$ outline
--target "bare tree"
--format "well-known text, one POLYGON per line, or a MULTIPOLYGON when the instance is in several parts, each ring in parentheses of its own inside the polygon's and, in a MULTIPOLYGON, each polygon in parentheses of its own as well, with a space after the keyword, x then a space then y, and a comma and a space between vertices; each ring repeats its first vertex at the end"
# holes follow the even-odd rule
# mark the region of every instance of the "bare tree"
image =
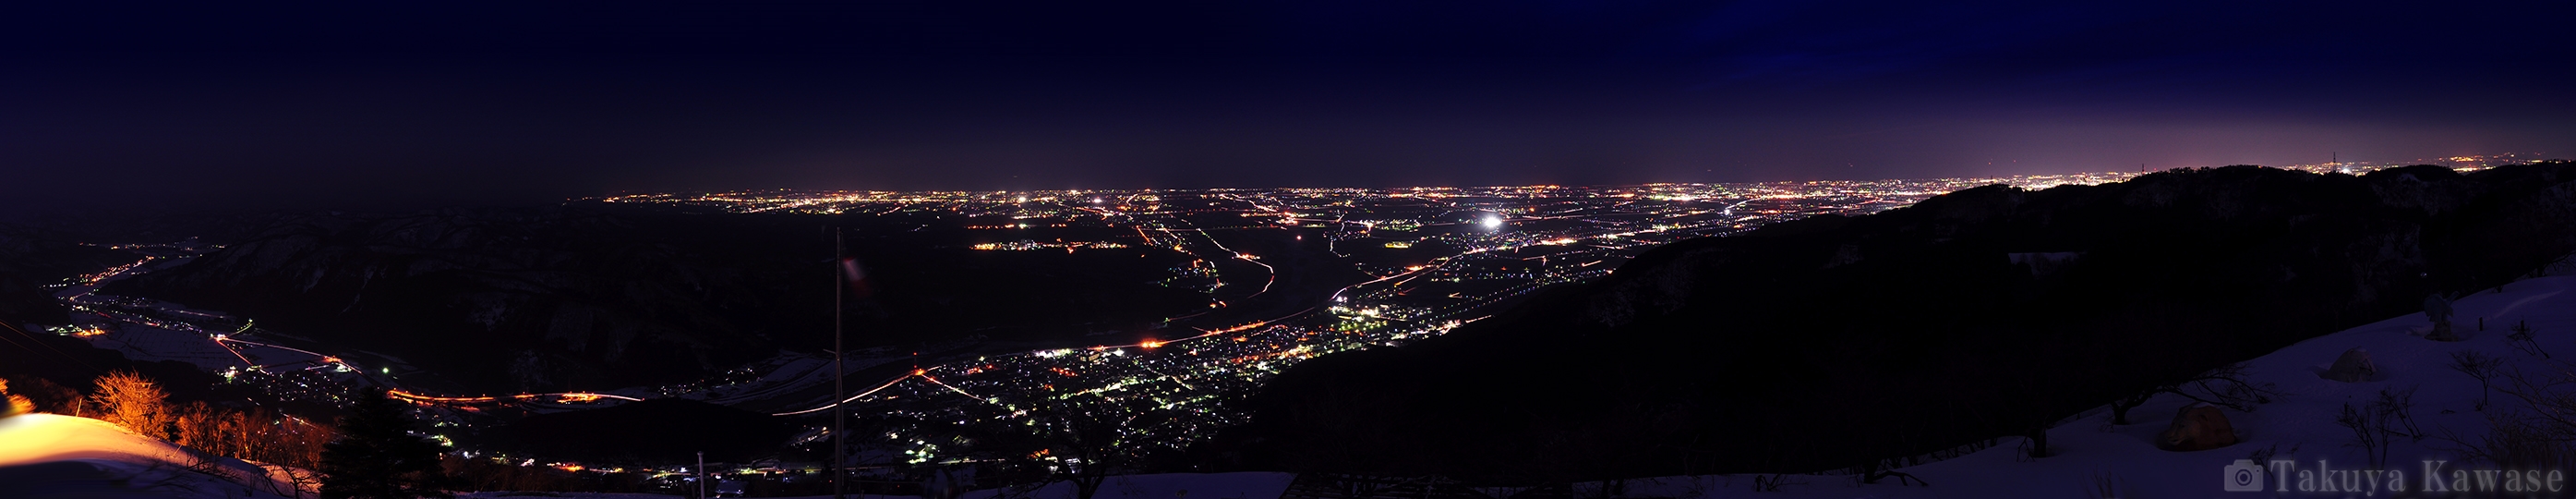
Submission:
POLYGON ((1092 499, 1107 476, 1135 465, 1142 443, 1129 438, 1167 418, 1167 414, 1141 402, 1123 404, 1112 402, 1092 405, 1054 404, 1031 411, 1046 455, 1056 458, 1055 478, 1074 484, 1077 499, 1092 499))
POLYGON ((309 493, 318 494, 322 478, 318 472, 322 456, 327 444, 336 438, 336 431, 330 426, 311 423, 291 417, 269 415, 263 412, 255 412, 250 415, 253 422, 264 420, 273 421, 262 440, 268 444, 259 448, 256 459, 281 467, 279 472, 293 489, 291 497, 303 498, 309 493))
POLYGON ((2336 422, 2354 433, 2353 441, 2348 445, 2363 448, 2373 467, 2384 467, 2394 438, 2405 437, 2415 441, 2421 441, 2426 435, 2411 418, 2412 396, 2415 390, 2411 388, 2402 392, 2391 392, 2385 389, 2380 390, 2377 398, 2361 407, 2356 407, 2349 403, 2344 404, 2336 422))
POLYGON ((2056 426, 2055 422, 2050 422, 2031 427, 2025 433, 2027 450, 2019 460, 2025 461, 2043 458, 2053 455, 2049 452, 2048 431, 2056 426))
POLYGON ((2095 499, 2114 499, 2122 497, 2136 497, 2140 495, 2135 486, 2124 481, 2117 474, 2107 471, 2102 471, 2090 476, 2088 482, 2084 484, 2085 497, 2095 499))
POLYGON ((2282 395, 2274 384, 2253 382, 2244 374, 2248 364, 2236 363, 2190 377, 2152 386, 2133 395, 2115 401, 2110 405, 2114 424, 2124 425, 2131 424, 2127 417, 2129 411, 2161 394, 2172 394, 2199 402, 2244 412, 2252 412, 2261 404, 2270 403, 2282 395))
MULTIPOLYGON (((277 494, 303 498, 319 488, 318 466, 324 448, 335 436, 333 429, 261 408, 235 410, 199 402, 174 407, 166 402, 166 394, 150 379, 129 371, 118 371, 97 379, 98 391, 89 397, 90 404, 99 408, 99 418, 119 425, 138 434, 160 438, 187 449, 191 460, 186 467, 191 471, 218 476, 237 481, 242 479, 219 465, 225 457, 260 462, 276 467, 274 474, 294 490, 274 490, 277 494)), ((275 489, 279 480, 262 479, 275 489)))
POLYGON ((2112 402, 2109 406, 2113 416, 2112 424, 2123 425, 2132 424, 2127 418, 2129 411, 2151 400, 2155 396, 2165 393, 2172 389, 2172 385, 2161 384, 2116 400, 2112 402))
MULTIPOLYGON (((1872 459, 1858 468, 1855 475, 1857 480, 1864 484, 1874 484, 1886 478, 1897 478, 1900 485, 1910 485, 1919 484, 1925 486, 1931 486, 1928 481, 1907 473, 1896 471, 1897 464, 1885 459, 1872 459)), ((2033 442, 2035 446, 2040 445, 2045 440, 2044 436, 2033 442)), ((2044 435, 2046 430, 2042 429, 2036 433, 2044 435)), ((2032 455, 2033 458, 2046 457, 2042 455, 2032 455)))
POLYGON ((2454 362, 2447 367, 2472 377, 2481 383, 2481 396, 2475 405, 2475 409, 2482 412, 2490 406, 2489 396, 2493 379, 2499 375, 2499 370, 2505 360, 2472 350, 2462 350, 2450 354, 2454 362))
POLYGON ((1803 481, 1796 480, 1785 474, 1762 474, 1753 476, 1752 489, 1756 492, 1780 492, 1783 485, 1804 485, 1803 481))
POLYGON ((2510 328, 2506 337, 2508 345, 2529 355, 2536 355, 2546 359, 2551 358, 2549 354, 2538 345, 2533 336, 2533 330, 2528 326, 2527 321, 2517 321, 2516 325, 2510 328))
POLYGON ((97 392, 91 396, 91 402, 99 407, 100 419, 117 424, 139 435, 163 437, 169 411, 165 402, 167 395, 152 380, 132 371, 115 371, 96 379, 97 392))
POLYGON ((2469 459, 2494 463, 2498 466, 2519 469, 2563 469, 2576 465, 2576 367, 2561 363, 2547 363, 2545 371, 2535 373, 2518 369, 2503 370, 2501 378, 2506 382, 2497 390, 2524 404, 2524 410, 2489 412, 2490 430, 2486 435, 2467 437, 2446 431, 2445 439, 2456 445, 2451 450, 2469 459))
POLYGON ((135 478, 146 478, 130 484, 140 489, 166 493, 172 496, 205 497, 248 497, 253 495, 252 489, 240 486, 241 478, 222 464, 220 458, 182 447, 183 461, 152 460, 143 472, 136 474, 135 478), (218 483, 208 483, 207 477, 215 478, 218 483))
POLYGON ((229 416, 226 411, 201 402, 193 402, 168 408, 165 413, 166 427, 171 429, 168 439, 171 443, 207 452, 238 457, 244 454, 239 446, 238 438, 228 438, 223 423, 229 416))

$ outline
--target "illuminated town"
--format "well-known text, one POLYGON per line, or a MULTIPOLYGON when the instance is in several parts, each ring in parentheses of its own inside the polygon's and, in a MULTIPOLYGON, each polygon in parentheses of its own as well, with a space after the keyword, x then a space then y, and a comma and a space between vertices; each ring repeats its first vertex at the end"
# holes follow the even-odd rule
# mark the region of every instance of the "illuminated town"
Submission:
MULTIPOLYGON (((794 418, 808 427, 796 445, 824 445, 835 405, 854 417, 850 447, 860 468, 976 460, 944 446, 937 436, 963 426, 1037 427, 1048 414, 1161 411, 1157 424, 1121 429, 1131 444, 1117 450, 1139 456, 1178 451, 1246 419, 1236 403, 1284 369, 1317 355, 1417 341, 1489 317, 1507 303, 1546 286, 1595 280, 1651 247, 1683 239, 1729 235, 1770 223, 1828 214, 1855 215, 1899 208, 1945 192, 1996 184, 2032 189, 2121 181, 2137 171, 1990 178, 1611 186, 1211 189, 924 192, 768 191, 626 195, 575 201, 733 213, 930 217, 988 237, 955 250, 1074 252, 1141 248, 1183 255, 1191 264, 1170 269, 1161 284, 1205 294, 1206 310, 1166 318, 1148 338, 1003 352, 970 336, 904 351, 882 346, 850 353, 848 395, 834 401, 828 353, 789 353, 697 383, 568 393, 453 394, 406 388, 400 360, 359 352, 340 352, 258 326, 256 321, 160 301, 98 294, 111 281, 172 267, 219 248, 197 242, 120 247, 149 257, 58 284, 56 296, 81 312, 78 323, 45 327, 144 359, 184 361, 288 402, 342 404, 360 387, 385 386, 438 428, 493 424, 491 412, 545 413, 668 397, 690 398, 794 418), (1253 252, 1280 244, 1319 249, 1310 258, 1253 252)), ((818 463, 770 461, 740 468, 765 473, 811 473, 818 463)), ((2289 167, 2314 172, 2359 173, 2391 165, 2323 164, 2289 167)), ((2450 157, 2463 170, 2510 158, 2450 157)))
POLYGON ((2238 492, 2575 497, 2576 285, 2576 46, 2542 24, 2576 18, 2576 2, 2195 4, 2164 2, 1000 2, 596 2, 267 4, 14 2, 0 87, 0 232, 0 497, 1052 499, 1554 499, 2216 497, 2238 492))

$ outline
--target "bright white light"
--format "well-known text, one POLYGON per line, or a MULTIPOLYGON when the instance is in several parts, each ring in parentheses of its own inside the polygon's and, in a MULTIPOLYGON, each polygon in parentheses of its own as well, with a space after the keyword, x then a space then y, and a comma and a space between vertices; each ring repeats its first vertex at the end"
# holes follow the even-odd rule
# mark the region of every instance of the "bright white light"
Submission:
POLYGON ((1488 214, 1479 222, 1486 230, 1494 230, 1502 228, 1504 221, 1497 215, 1488 214))

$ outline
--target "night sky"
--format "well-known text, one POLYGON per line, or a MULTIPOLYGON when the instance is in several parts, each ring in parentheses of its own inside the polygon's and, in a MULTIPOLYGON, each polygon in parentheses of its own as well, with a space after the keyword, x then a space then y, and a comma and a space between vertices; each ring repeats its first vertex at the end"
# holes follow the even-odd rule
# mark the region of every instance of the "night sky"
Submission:
POLYGON ((2472 3, 2054 2, 1971 6, 1798 1, 1582 2, 1003 2, 943 0, 922 2, 709 3, 522 2, 481 7, 449 2, 348 2, 311 6, 22 1, 0 12, 0 207, 62 207, 114 201, 169 208, 540 202, 615 192, 751 188, 959 189, 1568 184, 1928 177, 2220 165, 2379 161, 2507 152, 2576 158, 2576 43, 2566 2, 2472 3))

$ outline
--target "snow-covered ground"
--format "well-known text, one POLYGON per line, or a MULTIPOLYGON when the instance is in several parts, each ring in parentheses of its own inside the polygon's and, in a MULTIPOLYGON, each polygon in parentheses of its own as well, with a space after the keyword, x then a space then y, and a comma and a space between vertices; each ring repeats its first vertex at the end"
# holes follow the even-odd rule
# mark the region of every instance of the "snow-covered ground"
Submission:
POLYGON ((155 497, 262 498, 293 497, 295 489, 268 467, 239 460, 208 456, 228 479, 188 469, 193 460, 184 449, 156 440, 135 436, 110 423, 79 417, 48 414, 29 414, 0 420, 0 498, 98 498, 155 497))
MULTIPOLYGON (((1186 473, 1115 476, 1104 479, 1094 499, 1276 499, 1285 492, 1294 475, 1289 473, 1263 472, 1237 472, 1204 474, 1186 473)), ((621 499, 680 498, 685 496, 609 493, 505 492, 476 492, 457 495, 461 499, 492 499, 534 497, 553 497, 595 499, 621 499)), ((961 499, 993 499, 1016 498, 1037 499, 1074 498, 1075 492, 1071 483, 1054 483, 1031 490, 1019 491, 981 490, 965 493, 961 499)), ((892 496, 854 493, 847 496, 854 499, 918 499, 918 496, 892 496)), ((796 497, 787 499, 831 499, 830 495, 796 497)))
MULTIPOLYGON (((1106 478, 1096 493, 1095 499, 1275 499, 1285 492, 1295 475, 1288 473, 1256 472, 1203 474, 1185 473, 1119 476, 1106 478)), ((1073 498, 1077 494, 1070 483, 1055 483, 1027 492, 1026 498, 1073 498)), ((964 494, 963 499, 994 499, 1006 496, 1001 491, 983 490, 964 494)))
MULTIPOLYGON (((1290 473, 1266 472, 1236 472, 1232 473, 1181 473, 1117 476, 1105 478, 1094 499, 1276 499, 1284 493, 1295 475, 1290 473)), ((1077 496, 1071 483, 1053 483, 1029 491, 980 490, 965 493, 961 499, 1070 499, 1077 496)), ((876 499, 909 499, 915 496, 887 496, 850 494, 853 498, 876 499)), ((831 495, 797 498, 793 499, 830 499, 831 495)))
POLYGON ((470 492, 457 494, 457 499, 493 499, 516 498, 567 498, 590 499, 680 499, 688 496, 681 496, 657 494, 627 493, 552 492, 470 492))
MULTIPOLYGON (((2420 337, 2432 324, 2420 313, 2397 317, 2304 341, 2249 361, 2248 377, 2273 384, 2287 396, 2250 413, 2227 410, 2226 417, 2245 440, 2227 447, 2191 452, 2160 451, 2151 441, 2190 400, 2165 394, 2130 412, 2132 425, 2111 425, 2107 410, 2056 427, 2048 436, 2055 456, 2034 460, 2017 457, 2023 438, 2007 437, 2000 445, 1953 459, 1899 469, 1929 482, 1930 486, 1902 486, 1893 479, 1862 486, 1847 476, 1790 476, 1779 492, 1754 492, 1754 476, 1674 477, 1628 484, 1629 497, 1891 498, 2098 497, 2142 498, 2209 497, 2345 497, 2345 491, 2323 492, 2325 473, 2302 491, 2299 471, 2371 469, 2363 448, 2352 445, 2353 431, 2335 422, 2345 403, 2364 408, 2383 391, 2415 390, 2411 415, 2429 437, 2419 441, 2401 437, 2394 439, 2383 468, 2400 471, 2405 492, 2421 494, 2427 461, 2437 461, 2446 487, 2453 471, 2493 469, 2493 463, 2467 462, 2451 450, 2462 446, 2443 437, 2453 433, 2468 441, 2488 434, 2487 414, 2529 409, 2499 391, 2485 413, 2473 408, 2481 393, 2479 381, 2449 367, 2453 351, 2474 350, 2505 360, 2505 368, 2540 373, 2554 364, 2508 346, 2507 327, 2526 320, 2540 346, 2560 362, 2576 362, 2576 276, 2561 275, 2515 282, 2499 293, 2483 291, 2457 300, 2455 323, 2465 342, 2435 342, 2420 337), (2286 478, 2274 469, 2264 477, 2263 492, 2229 492, 2221 483, 2226 468, 2263 450, 2275 453, 2269 460, 2295 461, 2286 478), (2347 349, 2366 349, 2382 373, 2372 381, 2345 384, 2318 375, 2347 349), (2477 319, 2484 317, 2487 328, 2477 331, 2477 319), (2107 482, 2113 494, 2098 494, 2107 482)), ((2576 496, 2576 470, 2539 470, 2561 472, 2566 479, 2553 497, 2576 496)), ((2366 487, 2351 497, 2388 497, 2387 481, 2400 476, 2382 473, 2377 491, 2366 487)))
POLYGON ((226 368, 245 367, 242 359, 210 338, 205 333, 168 329, 129 322, 121 325, 116 332, 93 339, 92 344, 99 348, 117 350, 128 358, 143 361, 177 360, 187 362, 207 371, 220 371, 226 368))

